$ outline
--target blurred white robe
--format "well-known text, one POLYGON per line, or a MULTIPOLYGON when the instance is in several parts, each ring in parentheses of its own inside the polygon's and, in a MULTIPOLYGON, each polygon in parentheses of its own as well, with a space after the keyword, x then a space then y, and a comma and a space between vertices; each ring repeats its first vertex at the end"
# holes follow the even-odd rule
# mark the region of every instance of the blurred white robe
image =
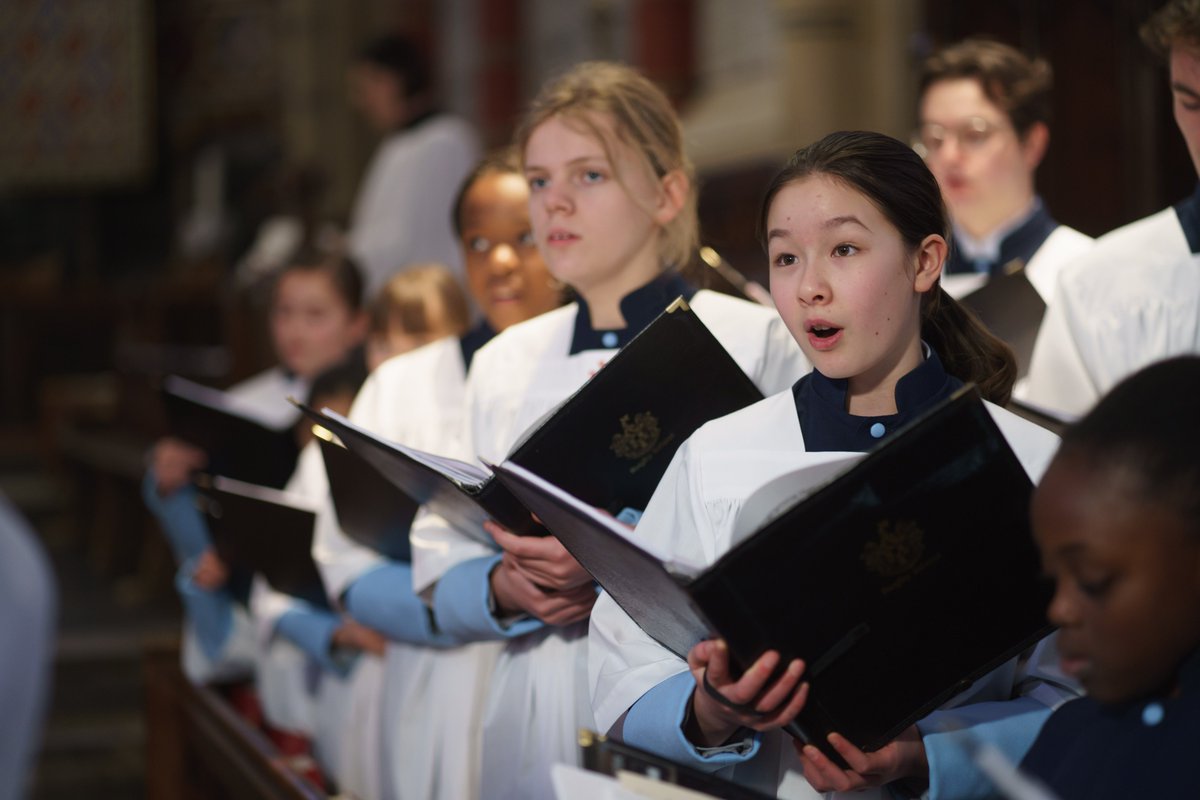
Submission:
POLYGON ((1192 252, 1175 207, 1167 209, 1101 236, 1089 252, 1062 269, 1055 296, 1041 327, 1021 400, 1071 416, 1083 415, 1119 381, 1155 361, 1200 350, 1200 254, 1192 252))
MULTIPOLYGON (((499 645, 482 643, 442 649, 390 640, 385 658, 383 681, 374 703, 379 708, 382 796, 400 800, 467 799, 478 796, 480 779, 478 770, 479 724, 484 692, 499 645)), ((451 454, 461 425, 465 375, 460 340, 451 336, 386 361, 369 377, 356 398, 348 418, 383 437, 429 452, 451 454)), ((332 597, 339 598, 360 577, 386 561, 383 556, 349 539, 339 527, 331 499, 327 498, 318 514, 313 553, 332 597)))

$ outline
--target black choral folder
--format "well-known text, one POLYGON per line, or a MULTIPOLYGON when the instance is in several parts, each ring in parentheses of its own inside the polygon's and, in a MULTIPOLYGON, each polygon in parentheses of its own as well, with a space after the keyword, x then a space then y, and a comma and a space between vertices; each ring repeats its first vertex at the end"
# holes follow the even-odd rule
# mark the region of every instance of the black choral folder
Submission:
POLYGON ((214 547, 218 555, 228 564, 261 574, 274 590, 307 602, 316 608, 330 609, 329 603, 323 583, 311 553, 315 513, 311 510, 292 505, 290 495, 274 490, 218 476, 199 482, 201 508, 206 516, 214 547))
POLYGON ((725 800, 770 800, 770 796, 694 768, 686 766, 618 740, 581 728, 578 740, 583 768, 588 770, 615 777, 622 772, 630 772, 645 776, 659 782, 690 789, 707 797, 721 798, 725 800))
POLYGON ((174 376, 168 376, 164 382, 162 392, 170 430, 173 435, 203 449, 210 456, 206 472, 222 475, 251 484, 280 489, 286 484, 295 468, 299 452, 295 433, 291 425, 281 429, 272 428, 242 413, 227 393, 174 376))
POLYGON ((419 504, 383 476, 376 468, 347 448, 318 435, 338 524, 350 539, 395 561, 411 562, 409 530, 419 504))
MULTIPOLYGON (((526 432, 507 458, 539 474, 554 475, 555 481, 584 501, 615 514, 626 508, 643 509, 679 445, 702 423, 763 399, 758 389, 681 297, 662 313, 571 396, 526 432)), ((435 456, 384 440, 329 411, 317 412, 300 404, 301 410, 330 431, 410 496, 446 517, 466 532, 477 531, 488 516, 521 535, 544 534, 544 529, 530 518, 529 511, 483 467, 435 456)))
POLYGON ((769 648, 779 650, 784 666, 794 657, 804 658, 811 687, 808 704, 789 732, 830 752, 825 736, 835 729, 864 750, 878 749, 920 718, 1050 632, 1044 612, 1049 596, 1029 527, 1030 480, 973 388, 965 389, 873 451, 827 485, 774 516, 707 568, 676 564, 637 545, 637 534, 517 465, 500 464, 496 475, 533 511, 645 632, 683 658, 694 643, 715 633, 727 640, 734 663, 743 669, 769 648))
POLYGON ((960 302, 974 312, 988 329, 1012 348, 1017 362, 1018 378, 1025 376, 1028 371, 1034 346, 1046 308, 1045 301, 1029 280, 1023 267, 1018 261, 1018 267, 1004 274, 992 276, 984 285, 962 298, 960 302))

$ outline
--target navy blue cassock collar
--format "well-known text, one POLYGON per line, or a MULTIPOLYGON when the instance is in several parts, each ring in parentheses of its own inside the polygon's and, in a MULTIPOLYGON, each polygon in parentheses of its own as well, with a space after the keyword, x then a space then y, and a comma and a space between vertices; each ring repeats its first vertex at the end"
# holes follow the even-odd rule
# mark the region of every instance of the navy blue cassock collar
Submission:
POLYGON ((945 266, 945 272, 949 274, 970 273, 984 271, 994 275, 1002 272, 1005 266, 1017 259, 1023 265, 1027 265, 1037 251, 1059 225, 1049 214, 1040 198, 1037 197, 1034 211, 1028 219, 1001 240, 998 261, 989 265, 985 271, 964 256, 957 242, 952 242, 950 255, 945 266))
POLYGON ((848 381, 844 379, 831 379, 814 370, 794 384, 793 393, 806 450, 811 452, 828 451, 864 452, 872 450, 889 434, 901 428, 950 395, 963 385, 961 380, 946 373, 936 353, 924 343, 925 359, 921 364, 899 379, 894 393, 898 410, 896 414, 873 417, 854 416, 848 412, 846 394, 848 381))
POLYGON ((690 301, 697 290, 677 273, 672 271, 659 276, 647 284, 626 295, 620 302, 620 309, 627 326, 621 329, 597 329, 592 327, 589 307, 582 298, 577 298, 578 309, 570 350, 571 355, 589 350, 621 348, 639 333, 672 302, 681 296, 690 301))
POLYGON ((1189 251, 1193 254, 1200 254, 1200 183, 1192 195, 1174 206, 1175 210, 1189 247, 1189 251))
POLYGON ((465 370, 469 369, 476 352, 493 338, 495 333, 485 319, 480 322, 461 337, 459 342, 465 370))

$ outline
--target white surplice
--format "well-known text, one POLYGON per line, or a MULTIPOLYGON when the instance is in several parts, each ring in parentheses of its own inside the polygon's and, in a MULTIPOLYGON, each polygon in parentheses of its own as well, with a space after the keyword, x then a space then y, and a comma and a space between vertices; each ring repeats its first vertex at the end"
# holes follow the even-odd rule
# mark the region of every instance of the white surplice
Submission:
POLYGON ((1033 354, 1025 390, 1019 398, 1065 414, 1082 415, 1119 381, 1151 363, 1175 355, 1200 352, 1200 254, 1192 253, 1175 208, 1168 208, 1102 236, 1088 253, 1066 266, 1060 274, 1055 298, 1048 308, 1033 354))
MULTIPOLYGON (((796 469, 828 460, 836 453, 806 452, 793 392, 787 390, 702 427, 679 449, 637 527, 637 537, 655 551, 695 566, 711 565, 735 544, 735 523, 746 499, 758 488, 796 469)), ((607 732, 649 689, 687 670, 686 663, 645 634, 606 593, 601 595, 592 613, 590 634, 589 683, 598 730, 607 732)), ((760 752, 751 760, 723 770, 721 776, 785 798, 819 798, 804 779, 787 735, 777 731, 762 736, 760 752)), ((1058 680, 1053 646, 1039 647, 1032 658, 1018 669, 1015 659, 979 681, 946 706, 1009 699, 1019 684, 1049 708, 1064 700, 1064 694, 1029 682, 1042 669, 1058 680)), ((1057 448, 1056 436, 989 403, 989 410, 1028 473, 1037 481, 1057 448)), ((890 797, 882 788, 853 797, 890 797)))
MULTIPOLYGON (((467 800, 478 795, 480 778, 478 770, 479 722, 484 691, 499 645, 491 642, 443 649, 390 641, 385 656, 383 683, 375 704, 379 708, 382 796, 402 800, 467 800)), ((423 450, 440 454, 453 454, 462 419, 465 372, 460 341, 450 336, 385 362, 369 377, 354 401, 348 418, 377 435, 423 450)), ((357 578, 385 562, 383 556, 351 540, 339 528, 331 499, 318 512, 313 552, 331 597, 340 597, 357 578)))
MULTIPOLYGON (((492 676, 485 714, 482 767, 485 798, 551 797, 550 766, 555 763, 577 764, 577 729, 594 726, 586 686, 586 621, 564 628, 546 627, 507 642, 492 676)), ((617 351, 591 350, 570 354, 579 305, 572 304, 507 329, 477 354, 467 380, 466 425, 460 456, 499 463, 526 429, 576 390, 617 351)), ((710 291, 699 291, 689 305, 763 393, 770 393, 791 385, 811 368, 774 310, 710 291)), ((413 529, 415 587, 426 597, 447 570, 462 561, 496 553, 467 533, 455 530, 437 515, 422 512, 413 529)))

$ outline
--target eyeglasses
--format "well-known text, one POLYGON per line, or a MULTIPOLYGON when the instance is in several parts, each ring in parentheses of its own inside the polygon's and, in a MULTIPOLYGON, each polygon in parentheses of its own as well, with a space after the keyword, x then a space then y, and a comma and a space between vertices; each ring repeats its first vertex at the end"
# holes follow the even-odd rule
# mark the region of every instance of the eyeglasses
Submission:
POLYGON ((982 148, 994 134, 1006 126, 1002 123, 995 123, 978 116, 973 116, 954 126, 946 126, 936 123, 925 123, 919 128, 914 136, 913 147, 923 159, 939 151, 949 139, 954 138, 960 148, 969 151, 976 151, 982 148))

